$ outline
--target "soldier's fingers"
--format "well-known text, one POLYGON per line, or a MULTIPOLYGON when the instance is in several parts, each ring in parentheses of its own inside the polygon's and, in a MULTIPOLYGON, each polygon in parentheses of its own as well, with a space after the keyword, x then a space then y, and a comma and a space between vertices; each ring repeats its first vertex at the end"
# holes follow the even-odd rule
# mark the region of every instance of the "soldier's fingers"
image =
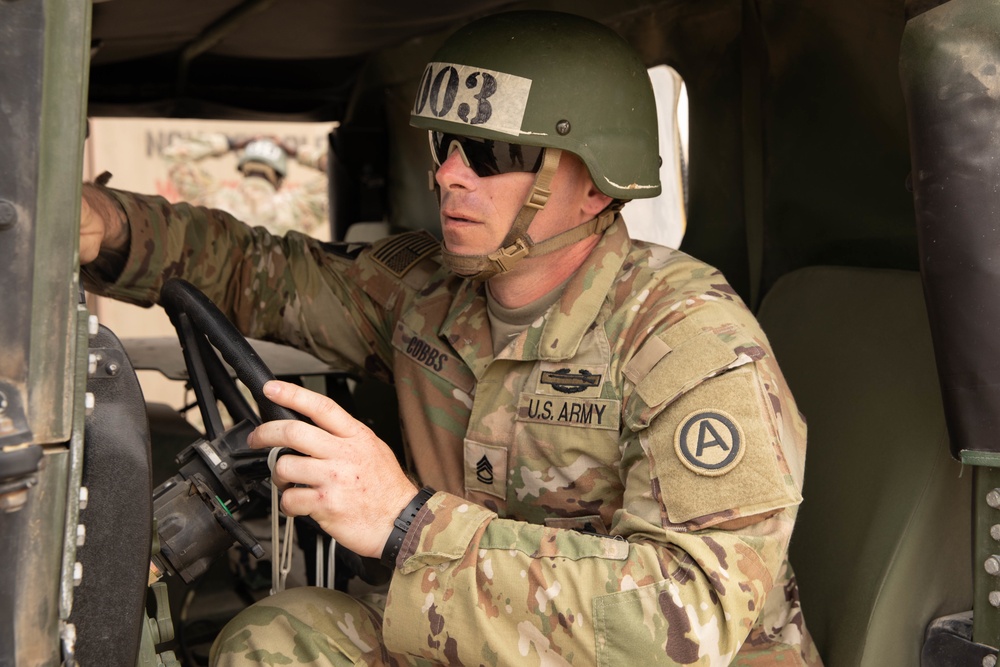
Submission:
POLYGON ((282 512, 290 516, 310 516, 318 522, 323 529, 332 535, 331 530, 336 532, 336 527, 344 519, 337 508, 344 506, 340 496, 332 495, 328 491, 306 486, 293 486, 284 490, 281 497, 280 505, 282 512))
POLYGON ((288 516, 304 516, 309 515, 316 506, 318 496, 317 491, 309 487, 289 487, 283 491, 280 503, 281 511, 288 516))
POLYGON ((336 452, 336 440, 328 433, 319 427, 296 420, 278 420, 264 423, 253 430, 248 437, 247 443, 251 448, 256 449, 279 447, 287 447, 307 456, 322 458, 336 452))
POLYGON ((321 460, 308 456, 300 456, 289 454, 280 457, 275 465, 274 472, 280 480, 292 484, 296 484, 314 487, 327 483, 335 484, 338 480, 338 471, 339 466, 331 468, 321 460))
POLYGON ((278 404, 296 411, 312 420, 315 424, 334 435, 347 438, 358 435, 365 427, 334 401, 323 395, 290 383, 275 380, 265 383, 263 390, 268 398, 278 404))

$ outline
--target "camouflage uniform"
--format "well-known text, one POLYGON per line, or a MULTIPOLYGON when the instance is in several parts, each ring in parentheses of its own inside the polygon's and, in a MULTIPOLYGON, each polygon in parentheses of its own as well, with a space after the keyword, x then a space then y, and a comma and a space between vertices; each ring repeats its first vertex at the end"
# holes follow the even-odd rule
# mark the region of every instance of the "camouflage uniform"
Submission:
MULTIPOLYGON (((327 182, 322 176, 299 184, 284 183, 279 190, 264 178, 246 178, 239 175, 238 180, 222 182, 194 163, 206 158, 221 156, 231 151, 226 135, 217 133, 201 133, 188 138, 176 140, 164 149, 163 156, 170 163, 169 177, 181 200, 195 204, 223 210, 250 224, 263 226, 273 233, 282 234, 292 230, 329 240, 329 220, 327 182)), ((296 153, 296 161, 305 166, 319 170, 322 153, 308 146, 301 146, 296 153)))
POLYGON ((584 665, 665 664, 816 665, 820 661, 804 624, 787 550, 801 490, 806 428, 757 322, 716 270, 677 251, 630 240, 621 219, 612 225, 553 307, 494 358, 483 285, 458 278, 439 267, 436 242, 426 233, 405 234, 362 248, 324 245, 294 233, 280 240, 214 212, 118 193, 132 226, 131 255, 118 281, 102 291, 141 303, 154 302, 164 279, 179 274, 201 286, 247 335, 283 340, 332 362, 346 362, 396 383, 412 473, 439 491, 419 513, 401 549, 383 611, 380 601, 357 601, 337 592, 295 588, 243 611, 225 630, 213 650, 219 664, 349 664, 584 665))

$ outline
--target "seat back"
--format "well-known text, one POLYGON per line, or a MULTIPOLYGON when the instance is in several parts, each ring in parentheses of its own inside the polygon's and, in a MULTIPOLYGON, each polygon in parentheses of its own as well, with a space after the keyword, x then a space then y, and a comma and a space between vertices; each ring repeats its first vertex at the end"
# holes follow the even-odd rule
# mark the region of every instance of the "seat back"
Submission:
POLYGON ((789 551, 800 586, 805 620, 828 667, 918 665, 925 629, 933 618, 972 608, 971 556, 971 472, 950 457, 936 369, 919 274, 905 271, 812 266, 785 275, 771 289, 757 313, 809 427, 803 502, 789 551))

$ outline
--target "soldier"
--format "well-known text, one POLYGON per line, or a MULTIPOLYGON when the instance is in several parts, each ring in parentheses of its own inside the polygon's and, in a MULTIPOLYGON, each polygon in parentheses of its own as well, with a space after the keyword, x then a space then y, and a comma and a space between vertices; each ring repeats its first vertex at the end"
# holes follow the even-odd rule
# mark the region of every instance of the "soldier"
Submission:
POLYGON ((806 429, 762 330, 718 271, 680 252, 630 239, 618 211, 624 201, 658 194, 655 105, 644 65, 613 31, 580 17, 546 12, 514 12, 477 20, 449 38, 426 68, 411 115, 412 125, 428 131, 440 196, 443 244, 424 233, 405 233, 359 251, 324 245, 294 234, 278 239, 241 225, 224 214, 88 186, 80 255, 95 289, 141 303, 154 302, 165 278, 180 274, 202 287, 246 334, 281 339, 326 359, 347 362, 396 383, 409 465, 403 471, 387 446, 330 400, 296 386, 272 381, 264 390, 273 400, 310 418, 315 425, 282 421, 263 424, 251 436, 251 447, 292 447, 306 456, 279 458, 273 477, 288 485, 281 505, 290 515, 310 515, 338 541, 363 556, 379 557, 394 570, 386 596, 360 599, 327 589, 297 588, 272 596, 243 611, 224 629, 213 648, 214 664, 434 665, 821 664, 803 620, 787 549, 801 493, 806 429))
POLYGON ((226 211, 248 224, 265 226, 271 233, 280 234, 293 230, 329 240, 329 210, 326 177, 318 176, 291 187, 283 187, 288 170, 288 158, 291 157, 304 166, 325 173, 327 156, 325 152, 306 145, 297 148, 268 137, 256 137, 238 140, 221 133, 206 132, 175 140, 163 150, 163 156, 170 164, 168 173, 172 184, 183 201, 226 211), (220 156, 239 150, 238 170, 244 176, 237 182, 221 182, 196 163, 207 158, 220 156))

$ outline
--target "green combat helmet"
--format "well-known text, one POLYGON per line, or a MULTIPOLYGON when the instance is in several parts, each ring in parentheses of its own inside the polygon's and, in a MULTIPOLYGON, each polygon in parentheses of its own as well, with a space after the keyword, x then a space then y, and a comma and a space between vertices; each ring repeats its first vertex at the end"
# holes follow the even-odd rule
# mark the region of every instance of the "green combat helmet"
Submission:
POLYGON ((247 144, 238 162, 238 169, 245 174, 252 170, 254 164, 264 165, 273 170, 279 182, 287 173, 287 156, 283 148, 273 141, 265 139, 256 139, 247 144))
POLYGON ((654 96, 646 68, 633 48, 610 28, 575 15, 543 11, 524 11, 491 15, 467 25, 447 39, 423 73, 411 115, 411 125, 429 131, 547 148, 532 191, 499 250, 484 256, 457 255, 442 248, 444 261, 456 274, 483 280, 511 268, 521 257, 542 255, 605 230, 624 201, 657 196, 660 192, 657 120, 654 96), (534 214, 544 206, 561 150, 581 158, 597 188, 618 202, 611 209, 592 220, 535 245, 527 231, 534 214))

